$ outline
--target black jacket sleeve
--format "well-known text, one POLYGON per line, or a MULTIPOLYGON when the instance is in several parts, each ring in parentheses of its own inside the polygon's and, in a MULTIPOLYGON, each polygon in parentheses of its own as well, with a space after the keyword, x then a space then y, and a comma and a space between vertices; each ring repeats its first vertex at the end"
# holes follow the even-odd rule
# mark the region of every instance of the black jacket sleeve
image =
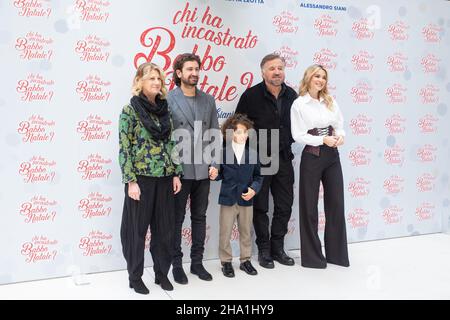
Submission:
POLYGON ((235 113, 239 113, 248 115, 248 110, 249 108, 247 100, 247 94, 245 91, 241 96, 239 100, 238 104, 236 108, 235 113))

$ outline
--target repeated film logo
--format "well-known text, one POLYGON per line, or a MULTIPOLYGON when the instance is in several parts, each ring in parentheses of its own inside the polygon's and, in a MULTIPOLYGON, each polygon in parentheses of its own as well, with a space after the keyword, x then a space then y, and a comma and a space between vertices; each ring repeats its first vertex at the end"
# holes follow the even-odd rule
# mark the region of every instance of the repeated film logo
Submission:
POLYGON ((385 224, 390 225, 397 224, 401 222, 403 218, 403 213, 404 209, 403 208, 396 205, 392 205, 387 208, 383 210, 382 216, 385 224))
POLYGON ((421 221, 427 220, 431 219, 434 215, 434 211, 435 207, 433 204, 426 202, 424 202, 417 207, 416 206, 415 214, 418 220, 421 221))
POLYGON ((370 165, 371 161, 370 155, 372 151, 370 149, 366 149, 364 146, 358 145, 355 149, 350 151, 349 156, 349 158, 353 167, 366 166, 370 165))
POLYGON ((17 131, 22 137, 22 141, 26 143, 45 142, 52 142, 54 138, 55 134, 54 127, 56 122, 52 120, 47 120, 42 116, 33 114, 28 120, 22 121, 19 124, 17 131))
POLYGON ((424 38, 424 41, 430 43, 439 43, 441 40, 441 34, 443 30, 442 27, 437 26, 433 23, 429 23, 429 24, 423 27, 422 30, 422 34, 424 38))
POLYGON ((421 133, 436 133, 438 128, 437 123, 439 119, 431 114, 426 114, 418 120, 418 126, 420 130, 421 133))
POLYGON ((365 114, 358 114, 355 118, 351 119, 349 125, 352 130, 353 135, 357 136, 370 135, 372 131, 372 127, 371 126, 373 122, 373 119, 369 117, 365 114))
POLYGON ((57 202, 54 200, 50 200, 45 197, 40 195, 38 197, 37 195, 32 197, 29 201, 22 203, 19 211, 20 215, 24 217, 24 222, 33 224, 41 222, 54 222, 57 214, 56 210, 57 202))
POLYGON ((430 144, 426 144, 423 146, 418 148, 417 153, 418 160, 421 162, 433 162, 436 160, 437 156, 436 157, 437 147, 435 146, 430 144))
POLYGON ((410 27, 409 25, 402 21, 396 21, 396 22, 388 26, 388 31, 390 35, 391 40, 396 41, 401 41, 408 40, 409 37, 408 30, 410 27))
POLYGON ((76 93, 80 94, 80 100, 83 102, 102 101, 107 102, 109 99, 111 93, 108 91, 108 87, 111 85, 110 81, 104 81, 97 75, 89 75, 86 79, 77 82, 76 93))
POLYGON ((369 195, 370 191, 369 187, 371 183, 370 181, 365 179, 362 177, 358 177, 353 181, 349 182, 348 189, 353 199, 354 198, 358 198, 365 197, 369 195))
POLYGON ((110 167, 112 163, 112 159, 104 159, 101 155, 97 154, 90 154, 87 159, 79 161, 77 171, 82 174, 81 179, 84 180, 105 179, 109 179, 111 172, 112 171, 110 167))
POLYGON ((337 57, 338 55, 330 49, 326 48, 322 48, 319 52, 314 53, 313 60, 315 64, 321 65, 325 67, 325 69, 330 70, 335 70, 337 66, 337 57))
POLYGON ((279 15, 274 16, 273 19, 272 23, 277 33, 288 34, 294 34, 298 32, 299 26, 298 25, 299 17, 294 16, 291 12, 286 11, 282 11, 279 15))
POLYGON ((400 114, 396 113, 386 119, 384 125, 386 129, 387 127, 388 133, 389 135, 400 134, 401 134, 405 133, 406 127, 405 128, 406 118, 402 118, 400 114))
POLYGON ((24 17, 44 17, 49 18, 52 12, 51 4, 51 0, 14 0, 13 3, 14 7, 18 9, 18 15, 24 17))
POLYGON ((41 235, 39 236, 33 236, 31 241, 23 243, 20 253, 26 258, 25 262, 29 263, 33 263, 49 261, 54 261, 58 253, 58 252, 55 248, 59 241, 50 239, 46 236, 41 235))
POLYGON ((404 162, 405 158, 404 154, 406 149, 396 144, 392 147, 389 147, 385 150, 384 155, 384 159, 387 164, 391 165, 395 165, 402 166, 404 162))
POLYGON ((51 87, 54 85, 54 81, 45 79, 42 75, 38 74, 30 73, 26 79, 19 80, 17 83, 16 91, 20 96, 20 100, 27 102, 42 101, 46 101, 51 102, 54 92, 51 87))
MULTIPOLYGON (((182 239, 182 243, 187 246, 191 246, 192 244, 192 231, 191 227, 184 227, 183 226, 181 235, 182 239)), ((208 223, 206 226, 206 228, 205 245, 209 242, 210 236, 211 227, 208 223)))
POLYGON ((353 66, 354 71, 360 72, 361 71, 372 71, 373 69, 373 64, 371 63, 374 59, 374 55, 371 54, 365 50, 360 50, 358 53, 353 55, 352 58, 351 62, 353 66))
POLYGON ((81 61, 86 62, 92 62, 90 61, 99 62, 107 62, 110 56, 110 52, 108 51, 110 44, 110 42, 97 36, 90 34, 85 39, 77 41, 75 48, 75 52, 79 55, 81 61))
POLYGON ((112 120, 104 120, 100 115, 90 114, 85 120, 79 121, 77 127, 76 131, 80 134, 82 141, 97 141, 101 140, 108 141, 111 134, 111 130, 112 120))
POLYGON ((234 223, 232 228, 231 235, 231 241, 238 241, 239 239, 239 234, 240 236, 237 223, 234 223))
POLYGON ((383 187, 385 191, 388 195, 398 194, 404 191, 404 178, 398 175, 391 175, 390 177, 384 180, 383 187))
POLYGON ((398 83, 394 83, 392 86, 387 88, 385 92, 386 97, 389 104, 401 104, 406 102, 407 98, 407 88, 402 85, 402 84, 398 83))
POLYGON ((359 228, 361 227, 365 227, 369 224, 369 220, 370 212, 366 211, 361 208, 355 208, 347 214, 347 221, 353 229, 359 228))
POLYGON ((318 198, 319 200, 323 200, 324 196, 324 190, 322 182, 320 182, 319 189, 319 194, 318 198))
POLYGON ((187 246, 191 246, 192 244, 192 232, 191 227, 183 227, 182 230, 181 234, 182 242, 187 246))
POLYGON ((434 190, 436 177, 435 175, 428 173, 423 173, 423 174, 417 177, 416 182, 417 191, 420 192, 429 192, 434 190))
POLYGON ((37 32, 29 31, 24 37, 20 37, 16 39, 15 45, 15 49, 20 53, 20 58, 24 60, 46 60, 50 61, 53 55, 53 50, 51 47, 54 41, 51 37, 46 38, 41 34, 37 32))
MULTIPOLYGON (((191 205, 191 201, 190 194, 187 199, 185 209, 187 213, 189 211, 190 212, 191 205)), ((209 196, 210 198, 210 192, 208 196, 208 201, 210 201, 209 196)))
POLYGON ((419 95, 421 98, 421 103, 424 104, 434 104, 439 102, 439 88, 436 86, 431 84, 427 84, 427 85, 419 90, 419 95))
POLYGON ((408 59, 408 57, 402 53, 401 52, 397 52, 392 55, 387 57, 387 64, 389 68, 389 72, 393 73, 394 72, 403 72, 407 70, 407 66, 406 63, 408 59))
POLYGON ((421 59, 421 64, 424 73, 436 73, 439 71, 440 67, 439 68, 439 63, 441 60, 433 54, 429 53, 421 59))
POLYGON ((286 62, 286 68, 296 68, 298 63, 297 59, 298 53, 299 52, 292 49, 288 46, 283 46, 277 51, 274 52, 278 54, 283 57, 285 57, 284 58, 286 62))
POLYGON ((325 229, 326 219, 325 213, 323 211, 319 211, 318 220, 318 231, 320 232, 324 232, 325 229))
MULTIPOLYGON (((335 100, 336 98, 336 91, 337 87, 332 82, 328 82, 327 84, 329 93, 335 100)), ((295 90, 297 93, 298 91, 298 84, 297 87, 295 90)))
POLYGON ((79 242, 78 248, 82 250, 83 256, 90 257, 102 255, 106 255, 110 254, 112 250, 112 246, 111 242, 113 238, 113 235, 97 230, 93 230, 86 236, 81 238, 79 242))
POLYGON ((298 223, 295 218, 291 217, 288 223, 287 232, 288 235, 293 235, 295 233, 296 227, 298 224, 298 223))
POLYGON ((320 37, 329 36, 334 37, 336 36, 338 31, 337 27, 338 21, 337 19, 333 19, 330 15, 326 14, 325 14, 317 18, 314 22, 314 27, 317 31, 317 35, 322 36, 320 37))
POLYGON ((55 175, 55 171, 56 161, 50 161, 41 156, 33 156, 30 160, 26 162, 22 162, 19 167, 19 174, 24 177, 23 180, 26 183, 51 182, 54 180, 55 175))
POLYGON ((357 104, 367 103, 371 103, 374 97, 370 95, 373 90, 372 86, 368 83, 364 81, 361 81, 351 88, 350 94, 352 97, 352 101, 357 104))
POLYGON ((112 208, 111 209, 112 196, 106 196, 101 193, 97 192, 90 192, 87 197, 80 200, 78 205, 78 209, 82 214, 82 218, 86 219, 90 219, 96 217, 107 217, 111 214, 112 208))
MULTIPOLYGON (((293 83, 286 79, 285 81, 286 85, 287 85, 294 89, 294 91, 298 92, 299 90, 299 83, 293 83)), ((328 88, 329 90, 329 85, 328 88)))
POLYGON ((95 0, 76 0, 75 5, 75 9, 80 12, 80 20, 88 22, 94 21, 95 22, 107 22, 110 14, 109 14, 108 10, 111 3, 109 1, 95 0))
POLYGON ((149 227, 146 234, 145 241, 145 247, 144 245, 145 250, 149 250, 150 248, 151 238, 151 234, 150 227, 149 227))
POLYGON ((374 31, 371 31, 372 27, 369 23, 369 20, 366 18, 362 18, 358 21, 355 21, 352 25, 352 31, 354 32, 354 36, 359 40, 369 39, 373 39, 374 35, 374 31))

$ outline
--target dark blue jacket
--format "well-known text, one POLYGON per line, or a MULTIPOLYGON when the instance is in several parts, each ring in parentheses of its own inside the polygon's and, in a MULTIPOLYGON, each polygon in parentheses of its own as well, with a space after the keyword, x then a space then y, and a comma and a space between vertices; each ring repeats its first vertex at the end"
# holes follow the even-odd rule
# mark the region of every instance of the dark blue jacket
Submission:
POLYGON ((237 161, 230 143, 228 147, 223 147, 222 159, 219 174, 215 180, 222 180, 218 204, 223 205, 231 206, 237 203, 240 206, 253 206, 253 198, 249 201, 242 200, 242 193, 246 193, 248 187, 252 188, 257 194, 261 188, 263 180, 263 176, 261 176, 260 167, 256 151, 247 147, 246 146, 240 165, 237 161), (229 158, 233 163, 227 164, 227 153, 229 158), (256 160, 256 163, 251 164, 249 160, 256 160))

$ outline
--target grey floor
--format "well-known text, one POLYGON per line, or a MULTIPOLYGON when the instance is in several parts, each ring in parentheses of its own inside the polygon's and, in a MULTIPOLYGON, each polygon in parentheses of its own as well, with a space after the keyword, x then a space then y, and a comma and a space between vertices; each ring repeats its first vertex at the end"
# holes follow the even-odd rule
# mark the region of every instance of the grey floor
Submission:
MULTIPOLYGON (((351 266, 347 268, 331 265, 322 270, 307 269, 300 266, 299 251, 291 251, 290 255, 296 259, 296 266, 284 266, 277 263, 274 269, 264 269, 254 262, 259 274, 251 277, 238 269, 238 258, 234 263, 236 278, 225 278, 221 273, 219 260, 206 261, 205 266, 213 275, 213 281, 205 282, 188 272, 189 285, 174 284, 175 289, 167 293, 154 283, 154 275, 151 268, 146 268, 143 278, 150 290, 150 294, 145 296, 136 294, 128 286, 126 270, 114 272, 92 274, 79 278, 71 277, 6 285, 0 285, 0 299, 111 299, 188 300, 222 300, 235 299, 239 300, 316 299, 450 299, 450 234, 433 234, 419 236, 349 244, 349 251, 351 266)), ((189 266, 185 264, 185 270, 189 271, 189 266)))

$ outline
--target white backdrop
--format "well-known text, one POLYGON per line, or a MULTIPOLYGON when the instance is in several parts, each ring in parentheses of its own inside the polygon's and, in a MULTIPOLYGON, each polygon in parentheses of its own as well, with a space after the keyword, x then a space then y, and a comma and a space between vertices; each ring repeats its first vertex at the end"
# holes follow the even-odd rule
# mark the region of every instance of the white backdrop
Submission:
MULTIPOLYGON (((0 0, 0 19, 1 81, 0 110, 4 119, 0 131, 1 141, 0 174, 3 182, 0 188, 1 213, 0 236, 0 284, 28 280, 125 268, 119 236, 123 197, 118 161, 118 117, 123 106, 128 102, 135 65, 150 60, 159 64, 170 74, 172 60, 181 52, 193 51, 201 56, 204 68, 199 87, 215 96, 220 123, 232 113, 242 92, 248 87, 261 81, 259 63, 264 54, 275 51, 287 58, 287 82, 296 89, 306 67, 313 63, 324 64, 330 71, 330 88, 344 113, 348 137, 340 152, 344 171, 347 226, 349 242, 379 239, 445 231, 449 229, 449 97, 450 5, 444 1, 300 1, 250 0, 134 1, 70 0, 0 0)), ((218 236, 218 183, 212 183, 205 258, 217 258, 218 236)), ((286 243, 286 248, 298 248, 298 165, 302 146, 295 145, 296 195, 286 243)), ((190 233, 188 213, 183 232, 184 253, 189 257, 190 233)), ((323 231, 324 218, 322 198, 320 204, 320 230, 323 231)), ((237 231, 233 233, 235 254, 238 250, 237 231)), ((151 257, 147 252, 146 263, 151 266, 151 257)))

